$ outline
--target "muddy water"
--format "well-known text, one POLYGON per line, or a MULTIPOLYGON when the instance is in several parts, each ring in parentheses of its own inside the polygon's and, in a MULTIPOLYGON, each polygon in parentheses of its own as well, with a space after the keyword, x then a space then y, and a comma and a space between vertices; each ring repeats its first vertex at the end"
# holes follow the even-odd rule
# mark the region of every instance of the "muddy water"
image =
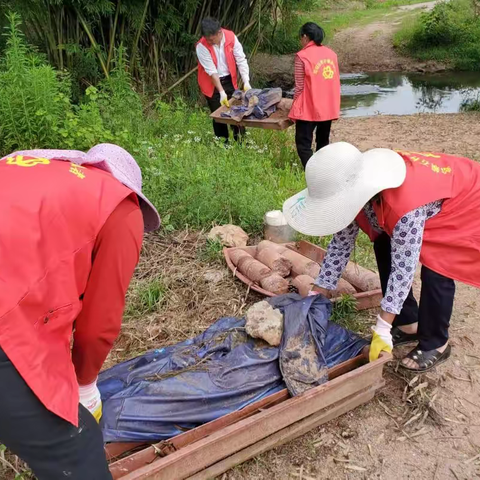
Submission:
POLYGON ((418 113, 456 113, 460 111, 465 103, 473 99, 480 98, 480 73, 447 72, 439 74, 424 74, 414 73, 410 74, 381 72, 369 74, 348 74, 342 75, 342 116, 348 117, 361 116, 370 116, 380 114, 389 115, 406 115, 418 113))

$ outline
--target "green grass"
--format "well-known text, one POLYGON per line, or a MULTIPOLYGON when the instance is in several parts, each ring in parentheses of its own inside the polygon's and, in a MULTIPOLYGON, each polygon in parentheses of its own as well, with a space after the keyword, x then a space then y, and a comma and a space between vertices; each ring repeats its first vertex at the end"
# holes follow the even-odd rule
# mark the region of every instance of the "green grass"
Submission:
POLYGON ((421 14, 414 22, 405 21, 394 37, 394 45, 404 53, 422 61, 432 60, 446 63, 455 69, 476 71, 480 70, 480 15, 474 12, 472 0, 458 0, 445 3, 440 3, 430 12, 421 14))
POLYGON ((476 98, 468 100, 462 103, 461 108, 462 111, 467 112, 480 112, 480 96, 479 94, 476 98))
POLYGON ((219 263, 223 264, 224 260, 223 251, 223 245, 220 241, 216 240, 211 240, 207 239, 205 246, 201 250, 199 254, 199 259, 205 262, 214 264, 215 263, 219 263))
POLYGON ((156 311, 162 303, 165 297, 166 290, 161 278, 154 278, 156 279, 151 279, 147 282, 142 282, 134 286, 131 292, 129 292, 129 300, 125 312, 125 316, 130 317, 139 317, 156 311))

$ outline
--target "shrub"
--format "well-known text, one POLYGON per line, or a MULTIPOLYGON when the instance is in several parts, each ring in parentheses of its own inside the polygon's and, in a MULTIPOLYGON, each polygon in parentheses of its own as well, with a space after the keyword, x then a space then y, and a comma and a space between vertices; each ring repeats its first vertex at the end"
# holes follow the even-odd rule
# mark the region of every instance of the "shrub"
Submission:
POLYGON ((432 59, 451 63, 453 67, 462 70, 480 70, 480 18, 475 11, 471 0, 459 0, 439 3, 430 12, 421 14, 414 24, 408 19, 396 35, 393 44, 413 56, 422 60, 432 59))
POLYGON ((42 58, 26 45, 23 35, 19 30, 20 22, 18 15, 10 14, 6 35, 7 39, 4 59, 0 73, 0 117, 2 121, 0 128, 0 147, 4 150, 9 151, 17 147, 28 148, 41 147, 58 143, 60 125, 70 111, 68 78, 58 76, 54 69, 44 63, 42 58))

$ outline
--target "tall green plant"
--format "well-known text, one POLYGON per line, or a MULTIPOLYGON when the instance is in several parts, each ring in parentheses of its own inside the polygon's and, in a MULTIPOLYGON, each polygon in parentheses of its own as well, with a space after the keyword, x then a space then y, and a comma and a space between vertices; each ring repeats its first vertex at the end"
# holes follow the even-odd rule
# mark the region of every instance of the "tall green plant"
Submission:
MULTIPOLYGON (((5 6, 20 13, 25 22, 25 33, 30 41, 46 52, 51 63, 58 68, 72 70, 85 55, 94 58, 98 67, 95 76, 100 72, 106 79, 110 75, 114 50, 122 45, 130 60, 129 68, 134 79, 162 92, 175 77, 180 77, 196 64, 195 45, 199 38, 201 20, 207 16, 217 17, 224 26, 237 32, 246 31, 251 45, 265 38, 266 24, 275 23, 281 7, 283 18, 296 2, 291 0, 113 0, 2 0, 5 6)), ((91 83, 97 80, 83 72, 82 83, 91 83)))
POLYGON ((27 45, 23 35, 20 30, 20 21, 19 16, 13 13, 8 16, 9 24, 4 35, 7 39, 4 59, 0 73, 0 117, 2 121, 0 127, 0 140, 3 150, 11 150, 15 148, 30 148, 46 146, 57 143, 60 125, 70 108, 68 79, 59 78, 53 68, 45 64, 42 58, 27 45))

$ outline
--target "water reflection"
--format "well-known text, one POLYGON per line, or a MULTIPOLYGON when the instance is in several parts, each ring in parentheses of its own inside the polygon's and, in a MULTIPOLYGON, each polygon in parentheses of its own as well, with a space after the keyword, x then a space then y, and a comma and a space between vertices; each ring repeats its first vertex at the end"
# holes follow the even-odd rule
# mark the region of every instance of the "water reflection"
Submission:
POLYGON ((439 74, 409 74, 380 72, 369 74, 350 74, 342 75, 342 116, 366 116, 380 114, 404 115, 418 113, 458 113, 462 104, 480 94, 480 74, 476 73, 450 72, 439 74))

